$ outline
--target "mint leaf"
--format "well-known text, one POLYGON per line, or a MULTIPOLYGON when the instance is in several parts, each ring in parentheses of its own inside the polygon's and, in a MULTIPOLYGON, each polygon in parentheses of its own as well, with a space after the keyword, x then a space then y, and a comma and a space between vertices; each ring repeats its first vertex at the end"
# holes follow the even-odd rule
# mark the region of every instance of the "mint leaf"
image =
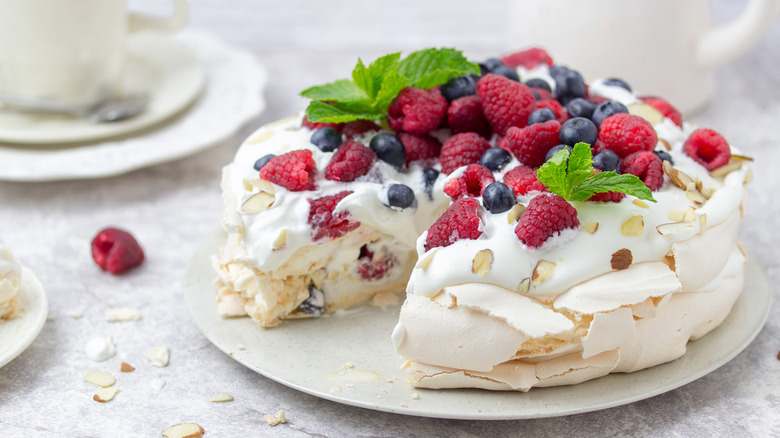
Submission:
POLYGON ((385 114, 390 104, 400 92, 402 90, 409 85, 409 80, 395 71, 393 71, 385 75, 385 76, 380 89, 374 101, 373 108, 380 113, 385 114))
POLYGON ((464 74, 480 74, 479 67, 475 64, 468 61, 459 51, 449 48, 437 49, 431 48, 413 52, 399 63, 398 72, 409 79, 410 86, 427 89, 441 84, 454 77, 464 74))
POLYGON ((400 52, 383 56, 379 58, 366 67, 359 57, 358 63, 352 73, 352 77, 354 82, 360 89, 364 91, 369 98, 374 99, 382 86, 384 76, 388 74, 396 69, 400 58, 400 52))
POLYGON ((537 179, 545 185, 551 192, 560 196, 566 199, 568 194, 568 189, 566 181, 567 165, 567 160, 569 156, 568 148, 565 148, 558 152, 537 170, 537 179))
POLYGON ((312 122, 340 123, 344 123, 357 120, 378 120, 384 115, 373 113, 369 110, 365 112, 361 112, 356 108, 343 109, 331 104, 327 104, 319 101, 313 100, 309 104, 306 110, 307 118, 312 122))
POLYGON ((636 176, 631 174, 617 174, 613 171, 597 173, 584 181, 572 190, 570 201, 584 201, 588 199, 593 195, 597 193, 604 193, 610 191, 624 193, 647 201, 658 202, 653 198, 651 190, 636 176))
POLYGON ((571 190, 593 175, 594 170, 592 166, 592 154, 590 146, 586 143, 580 142, 574 146, 568 161, 567 176, 567 196, 570 196, 571 190))
POLYGON ((311 87, 301 92, 301 95, 316 101, 352 102, 369 99, 365 92, 358 87, 354 82, 346 79, 342 79, 334 82, 318 86, 311 87))

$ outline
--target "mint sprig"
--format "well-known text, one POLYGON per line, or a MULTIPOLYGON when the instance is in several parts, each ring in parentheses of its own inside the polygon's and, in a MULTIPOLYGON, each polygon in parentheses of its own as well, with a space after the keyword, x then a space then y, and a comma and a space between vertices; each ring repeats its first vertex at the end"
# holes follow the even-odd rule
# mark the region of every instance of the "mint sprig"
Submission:
POLYGON ((352 80, 344 79, 322 85, 311 87, 301 92, 302 96, 312 99, 306 111, 307 118, 312 122, 342 123, 357 120, 380 120, 385 117, 389 105, 404 88, 409 86, 426 89, 442 84, 454 77, 465 74, 479 74, 479 67, 465 58, 460 51, 447 48, 440 49, 431 48, 410 53, 406 58, 402 59, 400 52, 384 55, 366 66, 360 58, 352 72, 352 80))
POLYGON ((587 143, 580 142, 575 145, 571 153, 565 148, 558 152, 537 170, 537 178, 554 193, 569 201, 585 201, 595 194, 609 192, 619 192, 645 200, 656 202, 651 191, 637 176, 629 174, 617 174, 613 171, 594 173, 591 149, 587 143))

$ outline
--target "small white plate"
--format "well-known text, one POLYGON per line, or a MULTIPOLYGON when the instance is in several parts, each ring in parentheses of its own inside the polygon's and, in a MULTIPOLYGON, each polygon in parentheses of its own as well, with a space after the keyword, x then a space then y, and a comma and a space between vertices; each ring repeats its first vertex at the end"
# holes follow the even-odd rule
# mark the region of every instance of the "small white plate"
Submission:
POLYGON ((550 417, 593 411, 629 403, 664 393, 701 377, 723 365, 744 349, 760 331, 768 316, 771 298, 766 272, 754 254, 749 252, 745 289, 727 319, 717 328, 701 339, 690 343, 684 356, 672 362, 629 374, 613 374, 572 386, 533 389, 526 393, 490 391, 470 389, 450 390, 421 390, 412 388, 406 381, 406 371, 400 369, 402 361, 395 353, 389 336, 398 318, 398 309, 365 308, 345 314, 306 320, 290 320, 275 328, 262 329, 248 318, 224 319, 217 314, 215 276, 210 264, 210 256, 216 253, 224 237, 221 232, 210 237, 196 253, 189 264, 184 283, 185 300, 197 326, 212 343, 243 365, 267 377, 298 390, 339 403, 401 414, 439 418, 500 420, 550 417), (350 362, 355 368, 344 367, 350 362))
POLYGON ((101 140, 131 133, 163 121, 181 111, 195 99, 204 87, 206 75, 202 65, 189 47, 171 38, 143 33, 128 40, 126 66, 120 90, 122 94, 148 93, 150 97, 149 105, 143 112, 134 117, 111 123, 93 123, 86 119, 71 117, 0 109, 0 142, 40 145, 45 144, 58 144, 101 140))
POLYGON ((18 292, 19 303, 23 310, 20 316, 16 318, 0 322, 0 368, 22 353, 26 348, 30 346, 40 332, 46 320, 48 313, 48 302, 46 294, 41 284, 32 271, 23 266, 21 278, 21 286, 18 292))

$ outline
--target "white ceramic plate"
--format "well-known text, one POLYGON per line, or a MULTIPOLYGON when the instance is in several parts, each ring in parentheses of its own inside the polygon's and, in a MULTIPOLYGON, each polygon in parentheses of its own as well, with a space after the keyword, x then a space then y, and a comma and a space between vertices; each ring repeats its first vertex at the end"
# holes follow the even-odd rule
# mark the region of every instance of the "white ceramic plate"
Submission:
POLYGON ((185 300, 197 326, 212 343, 242 364, 267 377, 304 392, 336 402, 370 409, 417 416, 460 419, 521 419, 560 416, 603 409, 629 403, 661 394, 690 382, 720 367, 741 352, 756 336, 767 319, 771 298, 766 272, 754 254, 749 253, 745 290, 724 322, 704 338, 688 344, 688 353, 675 361, 631 374, 613 374, 573 386, 531 389, 528 393, 486 391, 473 389, 451 390, 421 390, 412 388, 406 381, 401 359, 395 355, 390 336, 398 315, 398 309, 365 308, 345 314, 314 319, 286 321, 281 327, 261 329, 248 318, 223 319, 217 314, 215 276, 209 262, 224 238, 222 232, 211 236, 195 254, 189 265, 184 283, 185 300), (345 367, 350 362, 354 368, 345 367))
POLYGON ((134 117, 111 123, 93 123, 85 119, 47 114, 39 114, 9 110, 0 110, 0 141, 35 145, 68 143, 100 140, 130 133, 151 126, 172 116, 194 101, 203 88, 206 78, 204 69, 192 50, 185 45, 168 37, 143 33, 128 40, 126 66, 120 90, 122 94, 149 93, 150 102, 146 110, 134 117))
POLYGON ((46 294, 41 284, 31 270, 22 267, 21 286, 18 294, 18 298, 23 309, 21 316, 17 318, 5 321, 0 321, 0 367, 5 365, 24 351, 33 342, 40 332, 46 320, 48 313, 48 302, 46 294))
POLYGON ((210 34, 202 31, 187 30, 176 37, 176 42, 185 45, 197 58, 198 64, 205 69, 208 84, 198 98, 182 112, 157 124, 127 136, 99 143, 41 146, 0 144, 0 180, 17 181, 46 181, 99 178, 117 175, 137 169, 178 159, 205 149, 227 139, 246 123, 259 115, 266 105, 262 94, 267 78, 265 70, 250 52, 227 45, 210 34))

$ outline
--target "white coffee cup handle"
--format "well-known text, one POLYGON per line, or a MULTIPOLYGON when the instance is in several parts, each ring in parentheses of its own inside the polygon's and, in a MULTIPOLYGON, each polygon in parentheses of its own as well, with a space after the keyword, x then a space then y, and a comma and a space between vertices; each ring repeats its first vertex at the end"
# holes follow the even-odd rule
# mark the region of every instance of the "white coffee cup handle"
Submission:
POLYGON ((174 32, 183 28, 187 22, 188 18, 188 8, 186 0, 173 0, 175 7, 173 14, 167 18, 158 18, 140 14, 130 13, 128 19, 128 33, 133 34, 144 31, 148 31, 166 33, 174 32))
POLYGON ((697 58, 700 65, 705 68, 713 68, 724 64, 734 59, 756 43, 761 36, 769 29, 780 9, 780 0, 750 0, 740 15, 729 23, 710 30, 699 40, 697 51, 697 58))

